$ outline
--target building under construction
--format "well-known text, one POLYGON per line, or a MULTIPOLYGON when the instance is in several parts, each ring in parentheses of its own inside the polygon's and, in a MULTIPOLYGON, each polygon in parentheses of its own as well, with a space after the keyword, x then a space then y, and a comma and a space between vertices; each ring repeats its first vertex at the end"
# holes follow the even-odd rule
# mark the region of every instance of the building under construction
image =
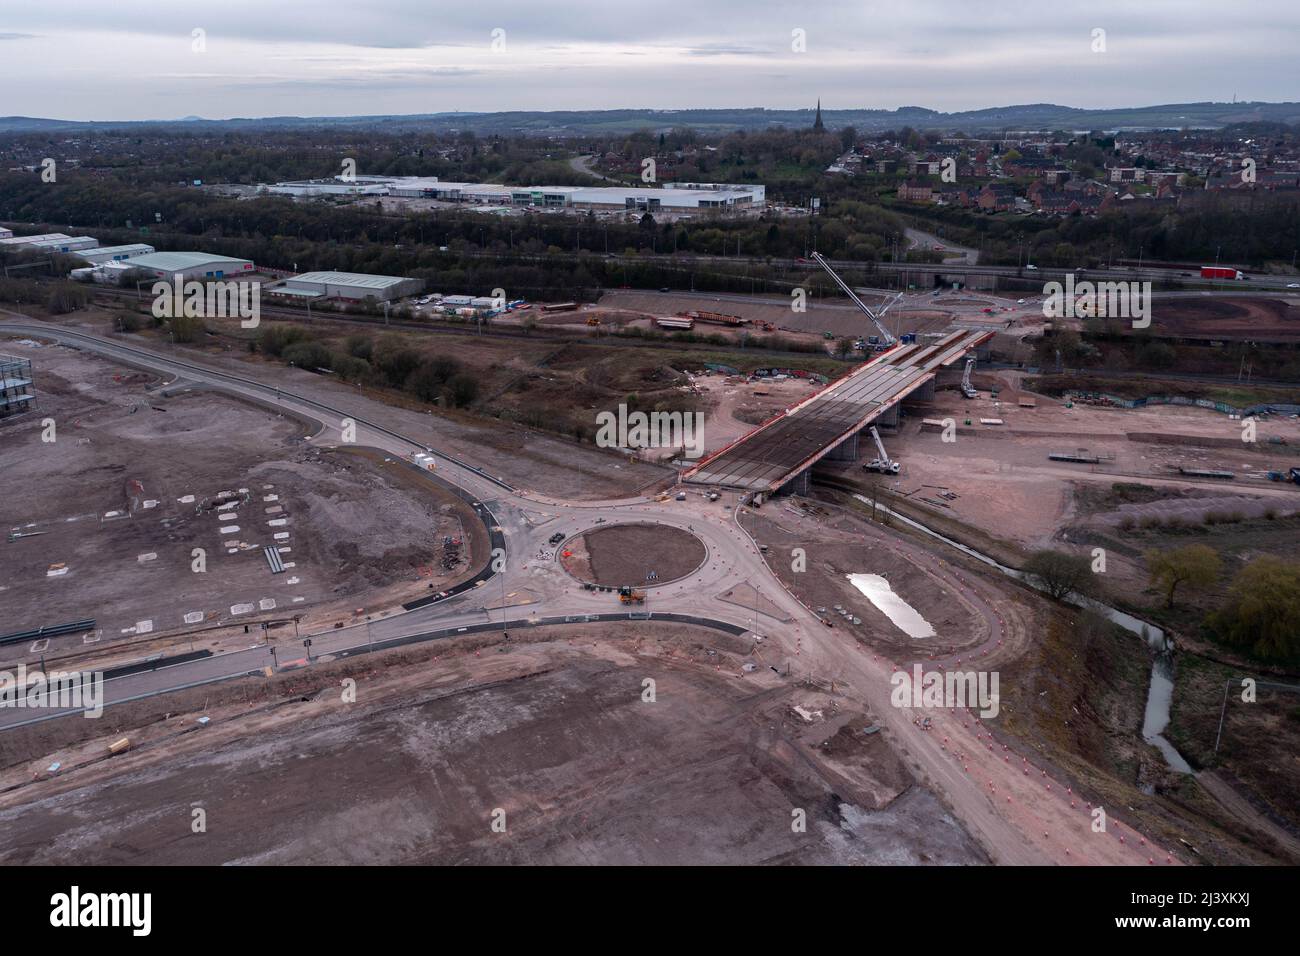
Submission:
POLYGON ((0 419, 28 410, 33 405, 35 397, 33 390, 31 360, 8 355, 0 354, 0 419))

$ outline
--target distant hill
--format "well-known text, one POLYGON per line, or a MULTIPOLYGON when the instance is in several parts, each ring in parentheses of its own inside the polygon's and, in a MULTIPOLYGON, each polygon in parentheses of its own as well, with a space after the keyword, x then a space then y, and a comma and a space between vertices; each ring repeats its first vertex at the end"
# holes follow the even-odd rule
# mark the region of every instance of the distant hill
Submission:
MULTIPOLYGON (((79 121, 11 116, 0 118, 0 133, 61 132, 81 130, 181 126, 187 131, 233 131, 281 128, 356 128, 470 130, 480 133, 567 134, 631 132, 640 129, 663 130, 686 126, 709 132, 812 126, 813 110, 748 109, 547 111, 317 117, 292 116, 211 120, 193 116, 173 121, 79 121)), ((904 107, 893 110, 822 109, 825 124, 833 128, 852 126, 865 133, 909 126, 967 132, 1013 130, 1175 129, 1184 127, 1214 129, 1245 123, 1274 123, 1300 126, 1300 103, 1192 103, 1091 110, 1047 104, 1016 105, 947 114, 922 107, 904 107)))

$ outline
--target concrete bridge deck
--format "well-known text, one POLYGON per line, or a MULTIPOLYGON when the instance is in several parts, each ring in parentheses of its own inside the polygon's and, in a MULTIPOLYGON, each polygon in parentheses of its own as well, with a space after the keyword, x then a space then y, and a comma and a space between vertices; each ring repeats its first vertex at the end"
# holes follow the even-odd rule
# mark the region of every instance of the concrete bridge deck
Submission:
POLYGON ((695 466, 683 477, 686 482, 757 491, 774 492, 934 377, 939 369, 954 363, 995 334, 990 329, 958 329, 935 342, 900 345, 880 355, 780 416, 752 431, 695 466))

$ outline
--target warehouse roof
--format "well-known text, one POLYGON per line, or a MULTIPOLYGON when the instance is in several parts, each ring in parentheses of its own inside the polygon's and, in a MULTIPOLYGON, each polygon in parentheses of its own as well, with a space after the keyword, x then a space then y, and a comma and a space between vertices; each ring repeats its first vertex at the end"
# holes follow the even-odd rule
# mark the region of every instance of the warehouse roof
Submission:
POLYGON ((144 250, 154 250, 154 247, 141 243, 114 246, 102 246, 86 250, 79 250, 82 252, 93 254, 98 256, 119 254, 129 252, 138 252, 144 250))
POLYGON ((65 240, 73 238, 61 233, 54 233, 50 234, 46 234, 23 236, 14 236, 0 239, 0 242, 8 245, 18 245, 50 240, 57 239, 61 239, 65 240))
POLYGON ((395 284, 410 281, 406 278, 401 277, 330 271, 302 273, 285 281, 294 282, 299 281, 335 285, 342 285, 381 289, 387 288, 395 284))
POLYGON ((228 264, 241 266, 250 260, 235 258, 195 251, 162 252, 143 255, 125 261, 129 268, 141 268, 159 271, 179 271, 206 265, 228 264))

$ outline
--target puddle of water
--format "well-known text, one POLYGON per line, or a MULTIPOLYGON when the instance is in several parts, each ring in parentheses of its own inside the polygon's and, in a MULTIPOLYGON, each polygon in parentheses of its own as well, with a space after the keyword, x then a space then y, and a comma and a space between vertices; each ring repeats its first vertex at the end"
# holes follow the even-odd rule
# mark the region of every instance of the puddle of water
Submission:
POLYGON ((913 608, 893 592, 887 579, 879 575, 862 573, 846 575, 851 583, 863 594, 898 627, 914 639, 933 637, 937 634, 932 626, 913 608))

